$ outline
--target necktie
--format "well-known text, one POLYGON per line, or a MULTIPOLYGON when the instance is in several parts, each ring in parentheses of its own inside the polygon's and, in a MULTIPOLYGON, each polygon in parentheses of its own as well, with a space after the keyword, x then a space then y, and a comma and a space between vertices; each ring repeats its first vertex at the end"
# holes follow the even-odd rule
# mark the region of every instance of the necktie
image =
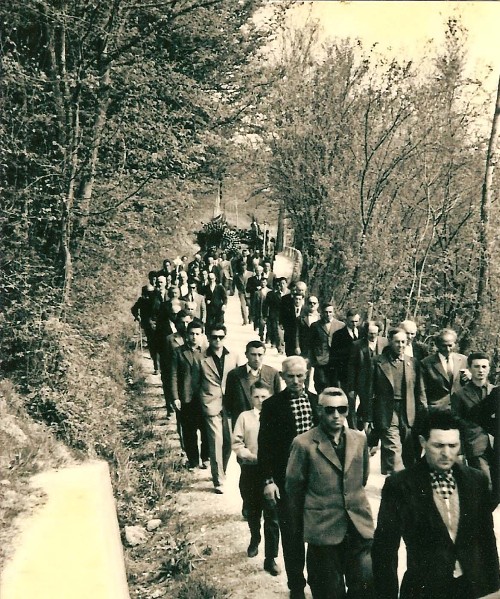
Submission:
POLYGON ((453 368, 450 359, 449 355, 446 359, 446 368, 448 376, 449 382, 452 383, 453 383, 453 368))

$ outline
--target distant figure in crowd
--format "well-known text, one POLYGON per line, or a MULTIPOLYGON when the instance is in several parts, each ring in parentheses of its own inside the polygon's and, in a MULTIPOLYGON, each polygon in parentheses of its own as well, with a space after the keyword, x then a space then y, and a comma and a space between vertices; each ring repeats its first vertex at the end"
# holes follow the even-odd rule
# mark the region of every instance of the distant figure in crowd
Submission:
POLYGON ((204 287, 203 292, 207 309, 207 326, 210 326, 216 323, 223 323, 227 302, 227 294, 225 288, 221 285, 217 283, 217 274, 213 271, 208 273, 208 284, 204 287))
POLYGON ((402 328, 406 333, 408 342, 405 349, 405 354, 410 357, 414 357, 419 363, 428 355, 428 351, 425 345, 416 339, 417 331, 417 324, 413 321, 409 320, 405 320, 400 323, 399 328, 402 328))
POLYGON ((154 288, 150 283, 142 288, 142 292, 141 296, 132 307, 131 310, 134 320, 138 321, 145 334, 150 355, 153 362, 154 374, 158 374, 159 364, 159 350, 157 344, 157 339, 155 333, 155 328, 156 324, 153 317, 154 288))
POLYGON ((491 502, 487 478, 483 473, 459 463, 460 433, 458 422, 449 411, 430 412, 428 419, 422 426, 420 439, 425 455, 417 464, 385 479, 372 554, 377 595, 381 599, 476 599, 496 592, 500 589, 499 564, 490 506, 491 502), (407 567, 398 593, 398 554, 401 537, 406 545, 407 567))
POLYGON ((457 339, 456 333, 451 329, 443 329, 436 335, 435 340, 437 351, 422 360, 421 367, 429 410, 435 409, 450 410, 451 394, 459 392, 466 379, 464 374, 467 368, 467 357, 454 351, 457 339))
POLYGON ((252 409, 241 412, 236 421, 232 439, 232 448, 241 467, 239 486, 241 495, 245 509, 251 536, 247 551, 248 557, 254 557, 258 554, 258 550, 261 539, 261 519, 264 515, 264 537, 265 549, 264 570, 276 577, 281 571, 275 560, 278 556, 279 540, 279 527, 276 507, 265 501, 263 493, 263 483, 258 466, 257 456, 258 450, 258 436, 260 424, 260 414, 263 402, 270 396, 270 389, 262 380, 256 380, 251 386, 250 390, 252 409))
POLYGON ((381 474, 389 474, 394 471, 398 471, 413 464, 415 457, 415 449, 411 433, 417 419, 426 409, 426 398, 418 361, 406 355, 407 336, 402 328, 394 328, 388 332, 389 345, 386 351, 374 359, 373 374, 373 398, 371 403, 365 407, 366 424, 372 424, 381 441, 381 474))
POLYGON ((304 577, 305 551, 302 532, 292 527, 289 501, 285 488, 286 471, 290 448, 293 440, 297 435, 307 431, 317 424, 317 396, 306 391, 307 363, 301 356, 293 356, 284 360, 282 366, 282 376, 286 385, 286 389, 266 400, 263 404, 260 421, 260 429, 258 441, 258 463, 264 483, 264 496, 271 505, 277 504, 284 559, 291 599, 303 599, 306 581, 304 577))
MULTIPOLYGON (((352 345, 360 336, 359 332, 360 318, 359 312, 354 308, 349 308, 346 314, 345 322, 345 326, 336 331, 332 336, 330 353, 331 385, 340 387, 347 392, 348 366, 352 345)), ((353 428, 353 421, 355 414, 354 406, 350 405, 351 409, 349 421, 349 426, 353 428)))
POLYGON ((308 545, 307 554, 308 581, 314 599, 335 599, 345 596, 358 599, 374 598, 371 561, 371 549, 374 527, 371 511, 364 488, 367 482, 369 471, 369 456, 366 437, 363 433, 348 429, 344 426, 349 409, 347 396, 340 388, 328 387, 320 394, 318 402, 319 426, 299 435, 293 440, 286 475, 286 491, 289 503, 293 529, 301 533, 308 545))
POLYGON ((332 304, 325 304, 322 309, 320 320, 311 324, 310 335, 310 356, 311 364, 314 368, 314 385, 317 393, 321 393, 329 384, 329 378, 330 366, 329 366, 331 342, 334 333, 345 326, 343 322, 335 318, 334 313, 334 308, 332 304))

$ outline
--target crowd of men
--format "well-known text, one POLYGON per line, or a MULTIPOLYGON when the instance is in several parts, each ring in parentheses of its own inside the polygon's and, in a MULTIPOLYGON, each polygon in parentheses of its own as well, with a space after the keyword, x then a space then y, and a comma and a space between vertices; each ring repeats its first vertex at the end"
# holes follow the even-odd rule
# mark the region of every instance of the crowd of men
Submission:
POLYGON ((189 469, 210 467, 215 493, 223 494, 228 460, 233 449, 241 466, 240 490, 250 531, 249 557, 257 556, 261 537, 261 521, 264 517, 265 570, 274 576, 280 572, 276 560, 280 536, 291 599, 304 597, 306 561, 308 582, 315 599, 344 597, 367 598, 475 599, 499 591, 500 581, 492 513, 500 498, 497 417, 500 389, 489 383, 490 363, 488 355, 478 350, 466 356, 456 351, 457 335, 452 329, 444 329, 434 336, 431 347, 417 339, 417 324, 409 319, 386 331, 381 323, 370 319, 362 323, 359 310, 348 308, 342 321, 337 319, 332 303, 321 304, 301 280, 290 286, 286 278, 274 275, 271 259, 245 249, 232 261, 224 254, 164 261, 161 271, 153 271, 132 311, 145 333, 156 373, 160 371, 168 415, 176 412, 178 431, 189 469), (224 318, 229 295, 238 296, 243 325, 252 324, 259 338, 246 344, 246 364, 238 364, 237 356, 223 344, 227 333, 224 318), (364 488, 368 479, 369 457, 380 446, 381 473, 387 475, 376 530, 364 488), (281 373, 262 363, 268 346, 286 354, 281 373), (407 547, 407 568, 400 590, 397 575, 398 546, 402 537, 407 547))

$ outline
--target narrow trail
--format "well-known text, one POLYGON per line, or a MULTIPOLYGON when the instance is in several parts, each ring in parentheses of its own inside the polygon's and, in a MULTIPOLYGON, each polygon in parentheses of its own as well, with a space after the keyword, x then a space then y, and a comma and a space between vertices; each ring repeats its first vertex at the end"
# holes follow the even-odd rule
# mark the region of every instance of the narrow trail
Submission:
MULTIPOLYGON (((208 580, 229 590, 231 599, 267 599, 288 597, 288 592, 281 549, 278 561, 283 573, 274 578, 263 570, 263 543, 258 557, 248 558, 246 552, 250 537, 247 524, 241 517, 241 499, 238 486, 239 466, 233 453, 228 466, 224 495, 218 495, 214 493, 209 470, 197 470, 191 474, 192 483, 176 496, 176 506, 179 513, 183 513, 190 524, 190 538, 204 553, 203 560, 197 566, 197 570, 208 580)), ((245 360, 244 353, 246 342, 258 338, 251 325, 242 326, 238 298, 234 296, 229 298, 226 316, 227 336, 224 344, 238 355, 242 364, 245 360)), ((380 473, 380 453, 370 459, 371 472, 366 489, 375 521, 377 517, 384 478, 380 473)), ((152 361, 144 354, 144 364, 148 374, 147 381, 156 396, 155 406, 159 417, 163 416, 164 406, 159 377, 152 374, 152 361)), ((281 364, 285 356, 279 355, 275 349, 267 348, 264 363, 281 370, 281 364)), ((406 564, 405 551, 403 547, 400 551, 399 567, 400 577, 404 572, 406 564)), ((496 510, 496 530, 500 531, 500 513, 496 510)), ((159 419, 157 428, 160 433, 167 421, 159 419)), ((168 421, 168 428, 175 431, 175 423, 168 421)), ((306 586, 306 597, 310 596, 306 586)))

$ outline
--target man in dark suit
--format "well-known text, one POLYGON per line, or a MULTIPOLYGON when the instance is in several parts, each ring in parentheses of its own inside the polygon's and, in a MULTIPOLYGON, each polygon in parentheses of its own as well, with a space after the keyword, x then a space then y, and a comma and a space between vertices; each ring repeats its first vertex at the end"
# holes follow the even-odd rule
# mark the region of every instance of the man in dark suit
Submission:
POLYGON ((451 397, 451 408, 454 414, 461 418, 464 424, 463 437, 463 450, 469 466, 483 471, 488 477, 491 485, 492 478, 491 473, 493 462, 493 451, 489 437, 492 428, 490 423, 485 427, 481 426, 474 417, 474 408, 481 405, 490 394, 494 387, 488 380, 490 365, 488 355, 482 352, 472 352, 468 357, 467 362, 472 378, 451 397))
POLYGON ((264 308, 267 314, 267 327, 271 346, 276 348, 281 355, 284 351, 284 343, 283 328, 280 322, 280 307, 282 298, 288 293, 287 285, 284 277, 274 278, 274 285, 272 290, 266 296, 264 308))
POLYGON ((374 527, 371 511, 364 488, 368 480, 369 468, 369 456, 366 437, 362 432, 345 429, 344 425, 349 408, 347 396, 340 388, 328 387, 320 395, 318 401, 319 426, 293 439, 286 475, 286 492, 289 500, 294 529, 303 532, 304 541, 308 543, 307 556, 308 581, 314 599, 345 597, 345 585, 349 588, 346 596, 361 599, 373 599, 373 582, 370 550, 372 543, 374 527))
POLYGON ((241 412, 252 409, 251 392, 251 387, 255 382, 259 380, 268 386, 272 394, 278 394, 281 390, 281 379, 278 371, 271 367, 263 364, 263 361, 266 349, 264 344, 260 341, 255 340, 249 342, 246 347, 245 355, 247 359, 247 363, 234 369, 228 373, 226 384, 226 392, 224 396, 224 405, 227 414, 231 419, 232 429, 241 412))
MULTIPOLYGON (((336 386, 340 386, 346 393, 348 390, 347 386, 348 364, 353 342, 360 337, 359 333, 360 317, 359 312, 354 308, 349 308, 346 314, 345 323, 345 327, 338 330, 332 335, 330 354, 331 385, 336 386)), ((351 406, 352 415, 354 416, 354 411, 351 406)))
POLYGON ((323 305, 321 320, 312 324, 310 332, 311 358, 311 364, 314 368, 314 383, 317 394, 321 392, 324 388, 328 386, 329 378, 329 364, 331 340, 334 333, 346 325, 342 322, 334 317, 334 307, 330 304, 323 305))
POLYGON ((296 355, 300 355, 299 336, 299 323, 300 319, 305 313, 305 300, 307 289, 305 283, 298 281, 292 292, 288 295, 283 296, 280 305, 280 323, 283 328, 284 336, 285 352, 287 356, 296 355))
POLYGON ((142 287, 141 297, 134 304, 131 309, 135 321, 138 321, 146 336, 149 353, 153 362, 154 374, 157 374, 159 366, 159 358, 156 335, 152 323, 154 295, 154 287, 150 284, 142 287))
POLYGON ((415 457, 415 449, 411 432, 417 420, 426 409, 425 393, 418 361, 404 354, 407 341, 406 332, 400 328, 390 329, 388 334, 389 346, 381 355, 375 358, 373 370, 373 387, 372 398, 365 409, 366 425, 372 424, 381 441, 381 473, 386 474, 400 470, 413 464, 415 457))
POLYGON ((375 321, 368 321, 364 326, 363 336, 352 344, 351 352, 348 365, 348 369, 347 386, 350 403, 350 410, 354 410, 357 397, 359 400, 359 405, 357 414, 353 415, 353 421, 358 429, 362 430, 366 421, 367 407, 370 403, 372 390, 373 368, 373 362, 375 357, 380 355, 388 343, 387 338, 383 337, 379 334, 382 329, 382 324, 375 321))
POLYGON ((483 473, 458 463, 460 448, 460 434, 458 421, 448 411, 433 411, 422 428, 420 440, 426 456, 410 468, 387 478, 382 493, 382 498, 372 552, 373 570, 377 594, 380 599, 437 599, 476 599, 496 592, 500 589, 499 564, 491 512, 487 478, 483 473), (398 553, 401 537, 405 542, 407 554, 407 567, 398 595, 398 553))
POLYGON ((215 275, 216 280, 217 284, 221 282, 221 272, 219 266, 216 264, 214 256, 210 255, 209 254, 206 258, 206 264, 205 269, 209 274, 212 273, 215 275))
POLYGON ((291 599, 303 599, 305 583, 304 573, 305 553, 303 537, 298 531, 292 529, 288 500, 285 488, 286 471, 290 448, 293 440, 297 435, 305 432, 317 424, 317 396, 307 392, 305 388, 307 373, 307 363, 301 356, 294 356, 283 360, 282 375, 286 385, 285 390, 271 397, 264 402, 260 419, 260 428, 258 440, 258 462, 264 482, 264 497, 273 505, 277 505, 285 565, 291 599))
POLYGON ((206 469, 209 458, 208 442, 200 398, 201 372, 201 360, 203 356, 202 352, 206 349, 204 339, 202 322, 194 320, 188 324, 185 339, 185 344, 175 349, 172 356, 171 375, 172 395, 180 422, 185 451, 190 469, 200 467, 206 469), (201 448, 198 447, 198 430, 201 438, 201 448))
POLYGON ((428 356, 421 361, 421 367, 428 405, 429 409, 450 409, 450 402, 452 394, 459 392, 465 379, 464 372, 467 368, 467 359, 465 355, 453 351, 457 340, 457 334, 451 329, 442 329, 435 338, 435 344, 438 351, 428 356))
POLYGON ((227 293, 224 287, 216 282, 216 275, 213 271, 208 274, 208 284, 203 289, 207 311, 207 327, 217 323, 224 323, 224 315, 228 299, 227 298, 227 293))

